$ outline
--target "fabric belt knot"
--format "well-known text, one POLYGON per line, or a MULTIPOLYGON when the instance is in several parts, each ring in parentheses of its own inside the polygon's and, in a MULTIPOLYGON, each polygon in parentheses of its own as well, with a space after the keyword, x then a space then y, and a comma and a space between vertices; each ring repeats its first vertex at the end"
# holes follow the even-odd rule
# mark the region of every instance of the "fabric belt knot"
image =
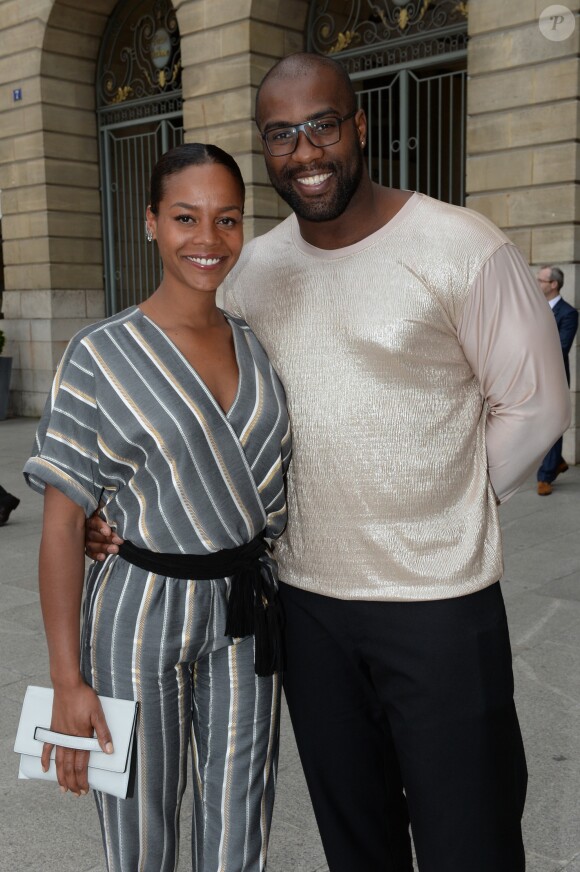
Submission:
POLYGON ((269 676, 284 669, 283 637, 283 618, 277 583, 269 565, 260 559, 268 548, 263 530, 250 542, 236 547, 204 555, 163 553, 141 548, 126 540, 119 548, 119 555, 128 562, 150 572, 172 578, 202 580, 231 578, 227 610, 225 635, 235 637, 254 635, 255 659, 255 671, 258 676, 269 676))

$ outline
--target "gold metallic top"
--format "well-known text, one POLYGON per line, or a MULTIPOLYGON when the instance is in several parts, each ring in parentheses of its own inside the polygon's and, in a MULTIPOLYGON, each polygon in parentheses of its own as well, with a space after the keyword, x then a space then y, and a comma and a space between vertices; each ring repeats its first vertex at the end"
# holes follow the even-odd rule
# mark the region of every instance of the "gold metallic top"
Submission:
POLYGON ((319 250, 302 240, 295 216, 248 245, 225 287, 225 308, 244 316, 261 341, 285 386, 293 429, 294 451, 288 482, 289 525, 277 548, 281 578, 290 584, 325 595, 348 599, 413 600, 453 597, 476 591, 496 581, 502 574, 501 542, 494 488, 501 498, 509 496, 568 424, 569 398, 554 318, 519 252, 497 228, 479 214, 415 194, 385 227, 353 246, 336 250, 319 250))

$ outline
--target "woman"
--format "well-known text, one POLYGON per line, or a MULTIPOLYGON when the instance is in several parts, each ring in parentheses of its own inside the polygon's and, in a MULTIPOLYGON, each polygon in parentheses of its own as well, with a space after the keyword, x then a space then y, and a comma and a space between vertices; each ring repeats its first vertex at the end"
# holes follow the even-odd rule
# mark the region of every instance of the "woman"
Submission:
MULTIPOLYGON (((290 453, 289 425, 282 387, 259 343, 245 324, 216 308, 215 290, 240 257, 245 184, 234 159, 217 147, 188 143, 165 154, 153 170, 146 237, 157 242, 163 264, 162 283, 146 301, 85 330, 73 339, 59 368, 37 437, 36 451, 24 468, 29 485, 44 493, 45 507, 40 559, 40 590, 54 690, 52 730, 75 735, 97 735, 102 748, 110 751, 111 740, 96 694, 140 700, 134 796, 123 801, 96 792, 108 868, 117 872, 168 872, 177 866, 180 803, 185 789, 188 745, 192 747, 194 802, 192 854, 196 872, 255 872, 264 868, 274 795, 280 690, 274 567, 263 539, 279 537, 287 518, 283 479, 290 453), (78 631, 83 579, 84 520, 104 501, 103 517, 126 541, 118 554, 92 566, 88 573, 81 640, 78 631)), ((59 789, 79 795, 88 792, 86 753, 55 748, 59 789)), ((42 764, 47 767, 51 748, 45 745, 42 764)))

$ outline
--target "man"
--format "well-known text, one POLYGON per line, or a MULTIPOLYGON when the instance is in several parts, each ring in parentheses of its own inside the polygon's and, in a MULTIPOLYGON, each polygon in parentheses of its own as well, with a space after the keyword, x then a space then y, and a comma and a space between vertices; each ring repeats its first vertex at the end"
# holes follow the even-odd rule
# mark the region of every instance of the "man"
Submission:
MULTIPOLYGON (((539 271, 537 277, 540 288, 549 304, 555 317, 560 339, 567 381, 570 383, 569 354, 578 328, 578 311, 570 305, 561 297, 560 292, 564 282, 564 274, 560 268, 553 266, 543 266, 539 271)), ((568 470, 568 465, 562 456, 562 448, 563 440, 561 436, 546 455, 537 473, 537 491, 539 495, 550 495, 552 491, 552 483, 558 475, 568 470)))
POLYGON ((271 183, 296 212, 275 229, 250 243, 225 288, 226 307, 241 313, 255 330, 285 384, 294 433, 294 455, 288 482, 290 524, 277 551, 287 623, 286 694, 330 872, 409 872, 412 868, 399 776, 404 786, 420 872, 523 872, 525 864, 520 825, 526 786, 525 761, 514 704, 509 636, 498 582, 503 569, 496 501, 509 498, 569 419, 569 398, 554 324, 524 261, 504 235, 480 215, 408 192, 385 189, 371 183, 362 157, 368 128, 346 72, 333 60, 303 53, 282 60, 266 76, 257 94, 256 117, 271 183))

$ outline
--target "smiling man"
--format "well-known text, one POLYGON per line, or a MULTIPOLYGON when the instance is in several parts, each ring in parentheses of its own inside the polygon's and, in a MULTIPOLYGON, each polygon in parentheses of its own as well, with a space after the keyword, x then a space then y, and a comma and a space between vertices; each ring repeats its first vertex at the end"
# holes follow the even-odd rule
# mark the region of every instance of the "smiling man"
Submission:
POLYGON ((294 453, 288 481, 289 524, 277 547, 287 635, 286 696, 330 872, 410 872, 412 865, 408 828, 410 819, 420 872, 524 872, 521 821, 527 782, 526 764, 514 702, 510 642, 500 586, 502 559, 497 503, 509 498, 569 422, 569 397, 555 322, 525 262, 506 236, 481 215, 416 193, 383 188, 370 181, 363 156, 368 124, 344 69, 331 59, 302 53, 283 59, 266 76, 257 95, 256 118, 271 183, 295 213, 246 247, 224 286, 227 309, 243 316, 259 337, 284 384, 294 433, 294 453))
POLYGON ((525 866, 520 824, 526 789, 526 766, 514 702, 509 637, 500 587, 502 560, 497 504, 511 496, 568 421, 569 400, 555 325, 524 260, 507 238, 481 215, 414 193, 383 188, 371 182, 362 157, 368 126, 343 67, 329 59, 301 53, 282 60, 267 74, 257 94, 256 115, 270 181, 295 213, 275 229, 250 243, 226 284, 226 308, 241 314, 258 334, 285 386, 294 433, 294 457, 288 481, 289 527, 277 549, 287 621, 288 662, 285 689, 301 757, 331 872, 408 872, 412 867, 401 787, 403 780, 420 872, 522 872, 525 866))

